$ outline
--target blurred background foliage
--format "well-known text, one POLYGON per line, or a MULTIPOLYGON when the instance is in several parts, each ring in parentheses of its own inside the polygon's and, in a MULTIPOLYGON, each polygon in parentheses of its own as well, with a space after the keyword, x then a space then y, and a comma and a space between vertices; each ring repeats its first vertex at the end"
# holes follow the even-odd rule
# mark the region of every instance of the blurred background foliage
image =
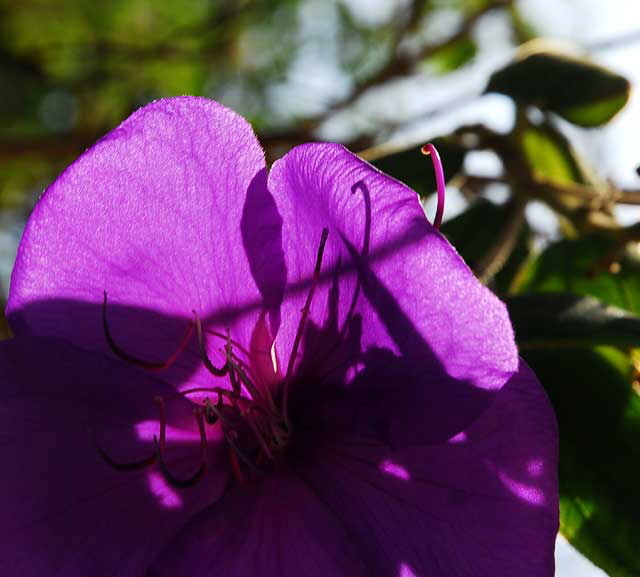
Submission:
MULTIPOLYGON (((137 108, 155 98, 187 93, 209 96, 237 110, 255 125, 271 161, 299 142, 322 139, 337 140, 418 191, 431 215, 434 183, 430 165, 418 151, 427 138, 435 142, 442 154, 455 214, 442 228, 481 280, 508 302, 522 354, 540 376, 556 408, 561 435, 561 532, 585 555, 613 577, 640 577, 640 225, 633 217, 620 220, 620 207, 640 205, 640 191, 617 184, 593 156, 580 151, 586 134, 597 134, 625 107, 630 95, 630 80, 598 63, 597 48, 542 40, 515 0, 218 0, 113 0, 109 2, 74 0, 0 0, 0 273, 5 293, 19 235, 31 207, 47 183, 83 150, 137 108), (484 116, 467 113, 477 103, 488 103, 484 116)), ((10 334, 3 319, 0 333, 10 334)))

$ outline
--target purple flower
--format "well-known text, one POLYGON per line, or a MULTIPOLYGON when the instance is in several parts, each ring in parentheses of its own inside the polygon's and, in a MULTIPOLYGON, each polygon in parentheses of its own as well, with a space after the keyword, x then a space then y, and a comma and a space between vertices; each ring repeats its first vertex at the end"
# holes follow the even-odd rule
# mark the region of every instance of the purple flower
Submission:
POLYGON ((554 575, 553 550, 558 521, 556 426, 550 404, 531 370, 519 359, 505 306, 480 284, 451 246, 426 220, 416 194, 336 144, 307 144, 294 149, 267 171, 260 146, 247 122, 213 101, 187 97, 155 102, 139 111, 74 162, 44 193, 28 222, 14 269, 7 314, 17 338, 1 343, 0 434, 0 574, 23 577, 210 576, 540 577, 554 575))

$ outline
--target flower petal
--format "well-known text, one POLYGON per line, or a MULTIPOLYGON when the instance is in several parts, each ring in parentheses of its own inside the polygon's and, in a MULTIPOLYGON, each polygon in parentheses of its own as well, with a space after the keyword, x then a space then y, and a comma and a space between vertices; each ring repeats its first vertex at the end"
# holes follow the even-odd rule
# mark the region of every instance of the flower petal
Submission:
POLYGON ((397 403, 391 412, 403 420, 400 426, 388 422, 392 439, 396 444, 445 439, 464 428, 488 407, 495 394, 518 367, 517 351, 506 307, 487 289, 481 285, 449 243, 428 223, 414 191, 380 172, 337 144, 310 144, 297 147, 273 166, 268 184, 283 219, 283 241, 289 285, 282 309, 283 324, 275 342, 286 367, 316 258, 322 229, 328 227, 329 237, 323 257, 321 280, 316 292, 298 372, 306 386, 337 367, 341 373, 334 381, 370 378, 371 385, 379 385, 379 372, 391 361, 394 367, 386 369, 387 387, 380 401, 397 403))
POLYGON ((557 429, 551 405, 532 371, 522 362, 519 370, 499 392, 493 405, 470 427, 445 443, 394 451, 363 439, 344 440, 318 449, 298 471, 340 518, 349 531, 363 544, 378 577, 446 577, 516 575, 523 577, 552 577, 554 573, 554 543, 558 528, 557 429))
MULTIPOLYGON (((215 102, 201 98, 183 97, 155 102, 141 109, 69 166, 47 190, 30 216, 21 244, 13 274, 7 313, 15 333, 60 336, 88 350, 109 352, 102 325, 103 290, 108 292, 108 320, 115 340, 127 353, 146 360, 163 361, 178 347, 195 310, 209 327, 233 329, 233 338, 247 346, 262 306, 271 311, 279 304, 286 274, 278 234, 282 222, 266 189, 266 172, 263 153, 248 122, 215 102), (257 213, 262 215, 261 227, 254 227, 257 213)), ((175 384, 186 381, 193 370, 192 383, 206 380, 193 338, 189 349, 162 378, 175 384)), ((224 341, 209 344, 214 354, 224 341)))
POLYGON ((327 577, 370 577, 357 548, 344 529, 303 482, 292 474, 273 474, 254 484, 235 486, 217 503, 193 518, 191 522, 167 548, 152 566, 148 577, 191 577, 195 575, 218 575, 228 577, 260 576, 265 577, 327 577))
POLYGON ((220 449, 215 428, 209 428, 209 471, 197 486, 182 490, 168 484, 156 465, 133 471, 116 471, 102 459, 90 436, 114 459, 123 462, 139 460, 154 453, 153 435, 158 435, 158 410, 152 399, 161 394, 166 400, 167 428, 167 461, 176 475, 195 470, 199 462, 199 437, 190 402, 175 397, 174 389, 98 354, 88 353, 59 340, 21 337, 0 343, 0 454, 3 471, 0 480, 0 575, 27 577, 55 576, 74 577, 139 577, 160 549, 193 514, 220 496, 227 479, 226 470, 215 463, 220 449))

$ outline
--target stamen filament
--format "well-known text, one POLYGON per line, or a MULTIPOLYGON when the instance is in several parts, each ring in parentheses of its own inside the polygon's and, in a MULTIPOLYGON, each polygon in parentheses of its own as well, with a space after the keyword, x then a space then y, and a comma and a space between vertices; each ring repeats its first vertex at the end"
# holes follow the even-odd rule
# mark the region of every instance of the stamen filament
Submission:
MULTIPOLYGON (((204 333, 221 338, 222 339, 227 340, 230 334, 224 334, 220 332, 213 330, 214 329, 205 328, 204 333)), ((248 356, 249 352, 237 341, 231 338, 231 344, 240 351, 244 354, 248 356)))
POLYGON ((440 229, 444 212, 446 188, 443 167, 440 157, 434 145, 430 143, 426 143, 421 150, 423 155, 430 156, 433 164, 436 179, 437 191, 437 204, 436 215, 433 224, 436 229, 440 229))
POLYGON ((245 378, 249 379, 249 380, 253 379, 252 382, 256 380, 255 375, 253 371, 249 365, 237 355, 233 351, 231 356, 233 361, 236 366, 236 370, 241 370, 244 372, 245 378))
MULTIPOLYGON (((247 388, 253 399, 258 400, 264 397, 251 380, 245 373, 241 367, 235 362, 231 361, 230 364, 237 376, 240 380, 247 388)), ((267 390, 266 397, 270 404, 270 408, 275 409, 275 405, 271 396, 267 390)))
MULTIPOLYGON (((212 411, 219 421, 224 425, 231 425, 231 423, 222 413, 219 408, 214 405, 212 405, 208 398, 205 402, 206 409, 212 411)), ((219 398, 220 401, 220 395, 219 398)))
POLYGON ((228 433, 223 428, 223 432, 225 436, 225 439, 233 451, 248 467, 251 470, 258 475, 262 475, 263 471, 256 466, 244 453, 238 446, 228 433))
POLYGON ((236 373, 235 365, 229 363, 229 360, 227 360, 227 365, 229 373, 229 378, 234 396, 239 397, 241 393, 241 388, 237 378, 236 373))
POLYGON ((197 388, 188 389, 184 390, 174 396, 169 397, 169 399, 176 398, 181 398, 187 395, 200 392, 204 392, 215 393, 229 398, 230 401, 241 400, 247 403, 251 401, 242 395, 238 396, 234 396, 232 392, 226 389, 219 387, 195 387, 197 388))
POLYGON ((99 444, 93 431, 89 429, 89 434, 96 449, 101 458, 110 466, 117 471, 132 471, 144 469, 155 463, 156 459, 156 454, 154 453, 148 457, 137 461, 127 462, 119 462, 112 458, 99 444))
POLYGON ((124 351, 115 341, 110 331, 106 313, 107 305, 107 292, 103 291, 104 295, 103 300, 102 315, 103 329, 108 345, 113 353, 122 360, 131 364, 153 371, 159 371, 167 369, 173 364, 185 349, 189 342, 193 329, 193 322, 190 321, 182 339, 176 350, 164 361, 151 361, 139 358, 124 351))
POLYGON ((307 318, 310 313, 310 308, 316 287, 319 281, 323 256, 329 232, 328 228, 323 228, 312 280, 305 304, 301 312, 301 317, 295 337, 294 342, 288 364, 283 386, 282 412, 286 421, 288 422, 287 408, 288 400, 288 391, 298 350, 303 334, 307 318))
POLYGON ((250 417, 245 419, 251 429, 262 450, 263 450, 270 460, 274 460, 273 454, 269 448, 263 436, 258 429, 254 421, 250 417))
POLYGON ((195 310, 191 311, 194 314, 196 326, 199 349, 201 358, 205 366, 214 376, 221 377, 227 374, 228 370, 227 362, 220 368, 215 367, 208 357, 204 344, 203 334, 201 322, 199 316, 195 310))
POLYGON ((154 435, 154 443, 156 446, 156 456, 162 473, 166 480, 172 485, 180 488, 184 488, 194 486, 205 474, 208 466, 207 453, 207 444, 206 433, 203 414, 205 412, 200 408, 194 409, 194 415, 197 422, 201 440, 200 449, 201 464, 194 474, 186 479, 181 479, 177 477, 170 471, 164 458, 164 454, 166 445, 166 416, 163 398, 157 397, 155 400, 160 412, 160 441, 154 435))

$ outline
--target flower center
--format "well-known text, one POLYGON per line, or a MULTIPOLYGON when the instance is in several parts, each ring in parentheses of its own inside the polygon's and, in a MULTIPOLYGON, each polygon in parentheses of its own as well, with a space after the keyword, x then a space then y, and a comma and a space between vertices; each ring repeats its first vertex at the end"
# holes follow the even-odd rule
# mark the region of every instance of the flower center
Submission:
POLYGON ((325 228, 322 233, 313 275, 298 325, 284 378, 272 389, 268 386, 259 386, 251 354, 231 337, 229 330, 224 334, 204 327, 196 310, 178 347, 166 360, 157 362, 142 359, 128 353, 117 344, 111 333, 107 319, 107 294, 105 290, 102 311, 103 328, 106 340, 113 353, 126 362, 151 371, 161 371, 170 367, 190 343, 195 327, 200 356, 204 366, 216 378, 224 379, 226 386, 198 387, 181 391, 171 398, 156 397, 154 400, 158 410, 160 427, 159 438, 154 436, 155 451, 153 455, 134 463, 119 463, 112 458, 94 441, 98 452, 109 465, 119 470, 131 470, 145 468, 157 462, 166 480, 176 487, 191 486, 199 481, 207 471, 207 426, 219 426, 226 444, 231 469, 238 480, 244 482, 258 478, 270 466, 282 459, 290 442, 292 428, 288 413, 288 398, 296 360, 320 274, 323 256, 329 230, 325 228), (200 437, 200 467, 188 478, 178 478, 171 471, 165 459, 166 428, 165 402, 178 397, 186 398, 197 393, 205 398, 195 403, 194 414, 200 437), (225 361, 218 367, 210 359, 205 346, 204 333, 225 342, 220 350, 225 361))

